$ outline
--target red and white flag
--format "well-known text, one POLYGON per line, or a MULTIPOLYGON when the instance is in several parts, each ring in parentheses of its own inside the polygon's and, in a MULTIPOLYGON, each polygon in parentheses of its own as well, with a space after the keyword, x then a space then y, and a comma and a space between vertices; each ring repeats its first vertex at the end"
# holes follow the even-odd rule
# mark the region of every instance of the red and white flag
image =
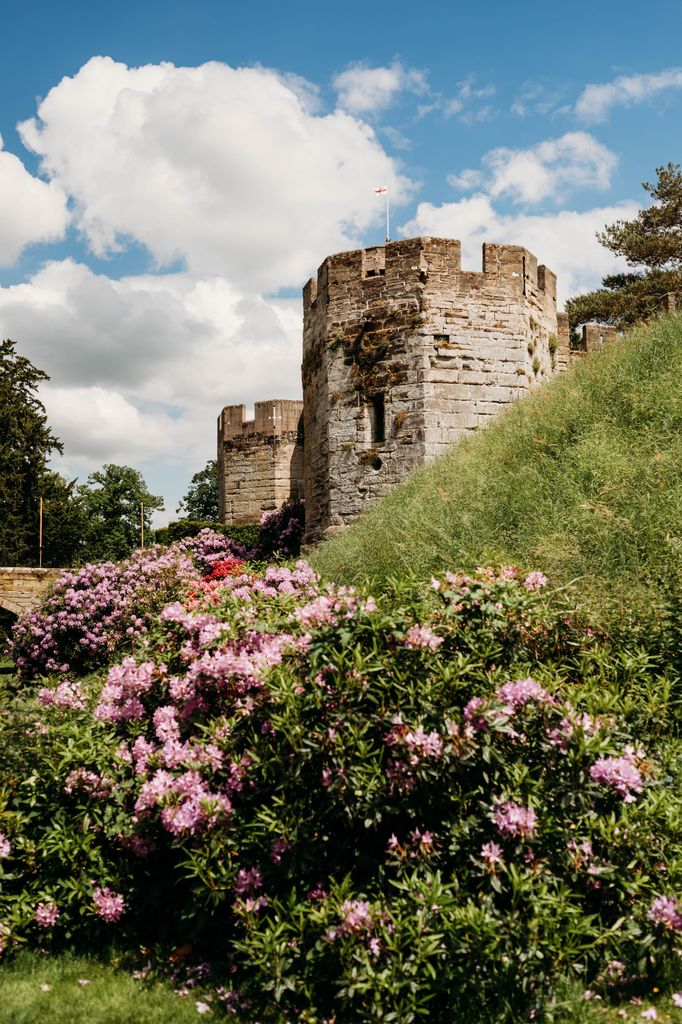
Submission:
POLYGON ((374 189, 374 192, 381 195, 385 194, 387 192, 387 188, 385 187, 378 187, 374 189))

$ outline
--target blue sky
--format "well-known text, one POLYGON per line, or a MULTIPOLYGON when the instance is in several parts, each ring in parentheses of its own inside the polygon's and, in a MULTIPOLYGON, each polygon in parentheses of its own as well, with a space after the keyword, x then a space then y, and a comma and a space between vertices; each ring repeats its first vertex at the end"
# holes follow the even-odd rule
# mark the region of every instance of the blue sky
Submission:
POLYGON ((644 198, 640 185, 663 162, 680 160, 682 116, 682 4, 661 0, 648 20, 639 3, 508 4, 396 3, 382 6, 348 0, 344 4, 120 1, 115 5, 41 0, 3 14, 0 101, 0 335, 9 337, 53 378, 42 394, 53 426, 66 444, 61 470, 81 479, 107 460, 138 466, 171 515, 192 474, 214 453, 215 418, 222 404, 299 395, 300 286, 329 251, 383 241, 383 212, 372 188, 388 183, 392 199, 392 235, 439 234, 462 238, 466 264, 478 268, 482 240, 524 243, 557 273, 562 297, 594 286, 619 264, 595 242, 594 232, 619 216, 631 217, 644 198))

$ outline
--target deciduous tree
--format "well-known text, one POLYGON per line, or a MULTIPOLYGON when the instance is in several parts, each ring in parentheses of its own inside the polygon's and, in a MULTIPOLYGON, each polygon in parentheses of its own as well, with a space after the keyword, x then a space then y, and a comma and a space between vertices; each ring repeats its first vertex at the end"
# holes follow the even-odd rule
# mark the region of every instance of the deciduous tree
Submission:
POLYGON ((144 524, 147 535, 151 532, 153 512, 164 508, 163 498, 150 494, 141 472, 130 467, 107 464, 101 470, 90 474, 86 483, 78 488, 78 493, 82 499, 87 519, 86 543, 84 556, 88 561, 119 560, 127 556, 140 545, 141 505, 144 506, 144 524))
POLYGON ((218 473, 216 460, 209 460, 201 471, 194 474, 187 492, 177 508, 177 512, 182 514, 187 519, 207 521, 217 521, 219 513, 218 504, 218 473))

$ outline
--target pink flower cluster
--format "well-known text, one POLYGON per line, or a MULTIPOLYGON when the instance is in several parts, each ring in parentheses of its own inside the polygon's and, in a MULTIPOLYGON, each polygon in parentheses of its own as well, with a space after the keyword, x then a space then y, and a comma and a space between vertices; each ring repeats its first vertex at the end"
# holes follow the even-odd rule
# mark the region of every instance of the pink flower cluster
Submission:
POLYGON ((174 593, 198 579, 198 573, 189 557, 176 548, 163 549, 156 547, 136 552, 121 564, 101 563, 63 574, 56 582, 52 591, 38 610, 19 620, 14 629, 11 650, 19 671, 27 677, 48 673, 79 671, 106 662, 117 648, 136 640, 145 634, 153 618, 174 593))
POLYGON ((371 597, 361 601, 352 587, 336 587, 330 584, 324 593, 318 595, 311 602, 294 610, 294 618, 306 628, 311 628, 332 625, 343 619, 350 619, 362 614, 369 614, 376 611, 376 604, 371 597))
POLYGON ((492 809, 494 823, 501 835, 505 836, 526 838, 534 834, 537 822, 535 813, 533 809, 511 801, 499 801, 495 802, 492 809))
POLYGON ((82 767, 73 770, 67 775, 64 785, 64 791, 70 795, 76 792, 80 791, 99 799, 105 799, 111 792, 111 785, 103 776, 82 767))
POLYGON ((145 710, 141 697, 151 689, 155 678, 159 676, 159 671, 153 662, 145 662, 138 665, 132 657, 127 657, 121 664, 110 669, 108 676, 95 712, 95 718, 105 721, 123 721, 144 718, 145 710))
POLYGON ((631 803, 635 801, 636 795, 643 790, 643 781, 641 773, 636 763, 634 753, 627 751, 620 757, 599 758, 590 769, 590 778, 598 784, 612 788, 625 803, 631 803))
POLYGON ((649 918, 661 926, 666 930, 677 933, 682 933, 682 902, 676 899, 664 896, 659 896, 653 902, 648 914, 649 918))
POLYGON ((135 804, 135 811, 139 815, 155 807, 161 807, 161 824, 174 835, 192 835, 204 830, 212 828, 230 814, 232 806, 228 796, 211 790, 198 771, 190 770, 176 776, 161 768, 143 784, 135 804))
POLYGON ((34 919, 40 928, 50 928, 54 926, 60 914, 58 906, 52 901, 38 903, 34 915, 34 919))
POLYGON ((0 860, 5 859, 10 857, 12 852, 12 847, 11 843, 4 833, 0 833, 0 860))
POLYGON ((407 632, 404 643, 406 647, 413 649, 426 649, 434 652, 443 642, 444 638, 439 636, 426 626, 418 625, 413 625, 407 632))
POLYGON ((235 881, 234 890, 236 895, 241 896, 252 893, 262 888, 263 881, 261 871, 256 867, 249 869, 240 869, 237 874, 235 881))
POLYGON ((531 591, 542 589, 547 585, 548 581, 547 577, 542 573, 538 571, 535 571, 528 574, 523 581, 523 586, 527 589, 531 591))
POLYGON ((496 866, 504 863, 503 850, 500 845, 493 841, 489 841, 483 845, 480 851, 480 856, 484 862, 487 870, 494 871, 496 866))
POLYGON ((123 895, 117 893, 106 886, 101 887, 95 887, 93 893, 93 898, 96 914, 108 923, 113 923, 120 919, 126 908, 126 904, 123 895))
POLYGON ((512 714, 532 702, 541 703, 552 703, 552 697, 542 686, 533 679, 529 677, 520 680, 507 682, 496 691, 496 696, 506 707, 507 713, 512 714))
POLYGON ((53 706, 65 708, 71 710, 83 710, 86 706, 86 700, 80 683, 76 681, 64 680, 55 688, 41 688, 38 693, 38 701, 45 707, 53 706))

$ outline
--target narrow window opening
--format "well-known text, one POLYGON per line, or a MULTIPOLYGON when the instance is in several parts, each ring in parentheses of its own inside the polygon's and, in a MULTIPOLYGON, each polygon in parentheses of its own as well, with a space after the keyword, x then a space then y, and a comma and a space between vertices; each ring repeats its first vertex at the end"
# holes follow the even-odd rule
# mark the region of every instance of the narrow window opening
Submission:
POLYGON ((370 436, 372 444, 383 444, 385 440, 385 403, 383 394, 379 394, 371 397, 368 408, 370 427, 370 436))

